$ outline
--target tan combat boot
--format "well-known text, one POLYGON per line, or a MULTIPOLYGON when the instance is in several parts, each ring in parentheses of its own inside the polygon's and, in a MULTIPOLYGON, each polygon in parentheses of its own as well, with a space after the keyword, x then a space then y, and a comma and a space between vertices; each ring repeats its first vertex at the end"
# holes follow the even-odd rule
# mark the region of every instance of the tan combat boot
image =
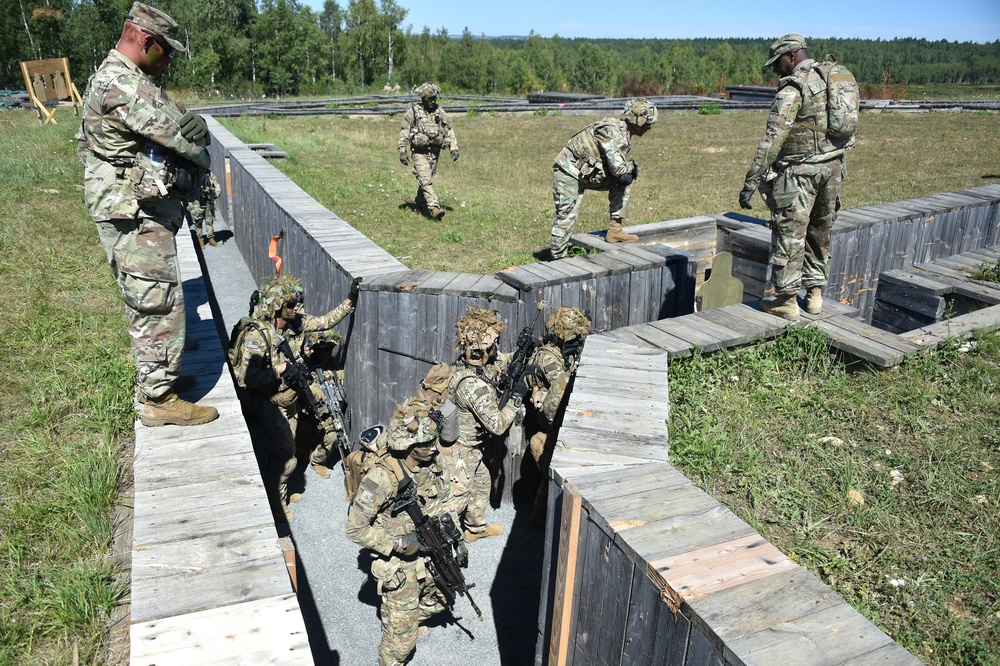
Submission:
POLYGON ((442 219, 445 215, 445 210, 441 208, 431 208, 430 211, 430 215, 434 220, 438 220, 442 219))
POLYGON ((605 241, 611 243, 633 243, 638 240, 638 236, 624 232, 621 222, 615 219, 612 219, 606 234, 605 241))
POLYGON ((808 288, 805 300, 805 309, 808 314, 813 315, 821 314, 823 304, 822 291, 822 287, 816 286, 808 288))
POLYGON ((172 391, 156 399, 147 397, 141 413, 140 420, 142 424, 148 427, 156 427, 166 425, 174 425, 187 426, 204 424, 216 420, 219 415, 217 410, 213 407, 205 407, 183 400, 172 391))
POLYGON ((327 466, 319 464, 314 463, 310 463, 311 468, 320 478, 324 479, 328 479, 331 475, 331 471, 327 466))
POLYGON ((761 309, 766 313, 783 318, 789 321, 798 321, 800 316, 797 300, 797 294, 780 294, 773 300, 760 302, 761 309))
POLYGON ((465 530, 464 534, 466 542, 470 543, 479 539, 491 537, 500 535, 503 531, 502 526, 494 524, 487 524, 482 532, 475 533, 465 530))

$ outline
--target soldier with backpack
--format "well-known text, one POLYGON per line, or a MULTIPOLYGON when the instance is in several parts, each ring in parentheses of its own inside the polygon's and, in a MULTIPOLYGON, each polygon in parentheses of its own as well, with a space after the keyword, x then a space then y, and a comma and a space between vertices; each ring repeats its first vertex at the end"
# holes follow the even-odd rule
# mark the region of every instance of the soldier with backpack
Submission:
POLYGON ((367 549, 372 557, 371 572, 376 581, 381 603, 382 638, 378 648, 379 666, 401 665, 409 660, 418 637, 426 629, 418 626, 450 606, 454 599, 448 590, 440 588, 444 580, 430 557, 433 546, 421 537, 411 511, 402 510, 404 491, 414 489, 420 513, 443 526, 448 557, 460 567, 468 566, 468 551, 458 527, 458 517, 452 507, 448 485, 444 477, 437 449, 444 425, 441 413, 417 398, 412 398, 397 407, 384 433, 384 445, 374 457, 370 470, 365 474, 350 506, 345 528, 348 538, 367 549))
POLYGON ((760 303, 764 311, 791 321, 797 321, 800 315, 797 297, 802 286, 806 288, 805 310, 812 315, 822 311, 822 290, 828 279, 830 232, 840 206, 840 190, 847 172, 844 153, 854 145, 858 117, 859 93, 857 84, 850 71, 835 62, 818 62, 809 56, 805 39, 799 34, 788 34, 772 43, 765 67, 771 67, 781 77, 765 130, 746 176, 738 201, 743 209, 750 209, 753 193, 758 190, 771 212, 772 245, 771 254, 772 282, 777 298, 760 303))
POLYGON ((300 421, 304 418, 314 420, 323 438, 310 452, 310 467, 322 478, 330 478, 328 459, 338 440, 334 428, 316 420, 315 415, 304 413, 304 399, 295 388, 300 370, 298 364, 290 362, 281 348, 285 342, 297 361, 321 353, 341 339, 333 327, 353 312, 358 296, 358 280, 353 283, 348 298, 326 315, 314 316, 301 312, 304 294, 300 280, 288 274, 275 277, 261 291, 250 316, 240 320, 231 336, 229 356, 238 385, 246 389, 252 410, 259 418, 268 447, 270 474, 277 477, 278 499, 287 521, 295 520, 288 504, 287 482, 297 466, 296 442, 300 421))

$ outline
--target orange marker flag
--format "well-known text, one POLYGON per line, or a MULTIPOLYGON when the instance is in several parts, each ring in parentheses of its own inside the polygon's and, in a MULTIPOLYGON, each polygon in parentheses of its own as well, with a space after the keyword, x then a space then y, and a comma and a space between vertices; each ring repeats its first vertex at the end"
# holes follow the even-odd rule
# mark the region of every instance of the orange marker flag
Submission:
POLYGON ((282 235, 272 237, 269 246, 268 257, 276 263, 276 275, 280 275, 283 262, 281 257, 278 253, 278 244, 281 239, 282 241, 282 235))

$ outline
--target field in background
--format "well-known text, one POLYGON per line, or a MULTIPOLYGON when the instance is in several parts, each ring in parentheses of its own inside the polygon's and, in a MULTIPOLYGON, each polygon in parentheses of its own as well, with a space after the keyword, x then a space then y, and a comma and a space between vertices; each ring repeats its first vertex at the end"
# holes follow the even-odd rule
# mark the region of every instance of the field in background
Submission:
POLYGON ((58 125, 40 126, 31 112, 0 112, 0 183, 4 184, 0 212, 0 358, 0 570, 0 665, 109 664, 102 646, 113 607, 127 591, 108 556, 116 497, 126 487, 131 474, 132 394, 135 372, 130 356, 123 304, 94 227, 82 204, 82 171, 72 137, 79 124, 70 111, 57 112, 58 125))
MULTIPOLYGON (((573 133, 600 116, 534 115, 492 115, 485 113, 453 117, 462 157, 454 164, 445 152, 434 185, 447 213, 442 221, 429 221, 407 207, 417 190, 414 176, 397 161, 398 118, 384 117, 350 119, 338 117, 296 118, 243 117, 222 120, 242 141, 273 143, 289 153, 289 159, 274 163, 311 195, 412 268, 490 274, 512 265, 535 262, 548 244, 553 212, 551 184, 553 158, 573 133)), ((849 174, 842 194, 843 206, 849 208, 1000 182, 1000 125, 996 114, 863 112, 858 145, 848 156, 849 174)), ((633 141, 633 155, 640 165, 640 177, 633 191, 629 223, 639 224, 740 209, 736 200, 750 159, 762 133, 766 111, 702 115, 695 112, 664 114, 650 132, 633 141)), ((586 193, 577 231, 605 230, 609 213, 606 193, 586 193)), ((755 197, 753 214, 765 217, 763 204, 755 197)))

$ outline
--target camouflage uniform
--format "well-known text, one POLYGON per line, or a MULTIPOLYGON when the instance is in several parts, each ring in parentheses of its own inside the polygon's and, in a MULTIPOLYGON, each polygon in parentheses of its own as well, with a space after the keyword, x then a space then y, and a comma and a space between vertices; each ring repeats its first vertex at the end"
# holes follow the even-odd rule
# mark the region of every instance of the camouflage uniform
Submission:
MULTIPOLYGON (((182 157, 198 167, 208 168, 211 160, 205 147, 185 140, 180 131, 181 113, 156 81, 118 50, 113 48, 90 80, 83 96, 83 114, 77 150, 85 169, 84 198, 87 211, 96 224, 99 236, 125 301, 133 356, 138 370, 137 386, 142 396, 156 400, 166 396, 179 375, 185 336, 185 315, 175 236, 183 221, 183 202, 163 181, 169 175, 141 153, 145 146, 168 164, 182 157)), ((183 45, 165 34, 176 34, 176 24, 167 16, 136 2, 127 20, 159 33, 173 48, 183 50, 183 45), (157 24, 146 22, 151 13, 157 24)))
MULTIPOLYGON (((631 190, 632 174, 638 174, 630 155, 632 135, 625 119, 608 117, 587 126, 572 136, 563 149, 555 158, 553 168, 553 193, 555 215, 552 227, 550 248, 554 259, 565 255, 575 228, 585 190, 607 191, 609 195, 609 214, 613 224, 621 225, 627 221, 631 190)), ((635 100, 626 106, 626 116, 630 117, 631 106, 641 102, 650 110, 648 125, 656 121, 656 108, 644 100, 635 100)))
POLYGON ((187 212, 190 226, 196 231, 199 241, 203 247, 206 242, 213 246, 218 244, 214 237, 215 203, 221 193, 221 186, 212 172, 204 171, 198 198, 187 205, 187 212))
POLYGON ((448 115, 443 108, 438 107, 435 100, 438 93, 437 87, 432 84, 424 84, 414 91, 421 97, 421 104, 411 104, 403 116, 400 126, 398 144, 400 159, 405 165, 408 161, 407 151, 412 152, 412 170, 418 182, 418 189, 415 201, 416 206, 424 209, 433 217, 438 218, 444 214, 433 188, 433 179, 436 173, 440 151, 447 146, 454 160, 458 160, 459 150, 456 136, 448 115))
MULTIPOLYGON (((402 540, 415 531, 415 524, 404 510, 395 513, 391 510, 401 481, 410 476, 415 484, 422 513, 427 516, 441 516, 449 512, 457 525, 457 517, 449 508, 449 491, 436 455, 426 462, 411 466, 404 454, 412 444, 406 444, 425 437, 407 433, 401 427, 401 411, 415 403, 411 400, 397 411, 388 428, 388 443, 365 476, 349 508, 345 533, 354 542, 369 550, 372 558, 371 572, 376 581, 381 601, 382 638, 378 647, 379 665, 384 666, 404 664, 410 656, 420 632, 419 624, 445 609, 445 600, 427 570, 424 557, 418 554, 406 555, 401 548, 402 540)), ((436 430, 426 417, 421 416, 413 420, 421 422, 421 432, 433 433, 430 441, 415 443, 432 444, 436 441, 436 430)))
POLYGON ((555 439, 562 416, 565 395, 579 362, 579 356, 584 339, 591 329, 591 322, 584 312, 577 308, 563 306, 555 310, 548 319, 547 326, 550 333, 546 342, 535 350, 529 363, 537 369, 531 380, 534 384, 530 397, 530 403, 533 408, 534 426, 539 429, 529 439, 529 449, 542 474, 531 516, 532 522, 540 525, 544 523, 548 490, 548 471, 555 444, 555 439))
MULTIPOLYGON (((310 348, 336 343, 341 338, 333 328, 355 310, 348 299, 325 315, 316 316, 300 313, 287 322, 287 327, 279 331, 273 323, 273 304, 261 302, 254 314, 259 326, 249 328, 245 334, 240 358, 233 369, 238 384, 248 389, 248 395, 252 409, 259 417, 269 449, 271 475, 277 477, 278 496, 283 508, 287 509, 288 494, 287 483, 296 466, 296 444, 304 401, 275 371, 276 367, 288 360, 277 348, 282 339, 286 340, 297 358, 309 357, 310 348)), ((322 431, 322 440, 310 451, 310 465, 325 466, 338 440, 331 423, 316 422, 318 429, 322 431)), ((313 390, 319 401, 323 401, 322 392, 314 381, 313 390)), ((307 418, 311 421, 316 417, 310 413, 307 418)))
MULTIPOLYGON (((778 295, 796 295, 802 286, 808 288, 825 286, 828 280, 830 232, 840 206, 839 194, 847 172, 844 146, 837 146, 823 133, 805 127, 802 123, 827 128, 826 84, 817 70, 813 59, 806 59, 796 65, 790 76, 781 78, 764 133, 745 178, 744 192, 759 189, 772 214, 771 221, 772 238, 771 249, 772 283, 778 295)), ((788 44, 805 50, 805 41, 797 35, 789 35, 772 45, 772 53, 787 38, 797 38, 801 44, 788 44)))
MULTIPOLYGON (((514 396, 501 410, 496 389, 513 354, 499 354, 484 366, 469 363, 467 353, 455 364, 449 387, 450 399, 458 411, 459 437, 451 451, 442 450, 447 471, 468 538, 481 536, 489 529, 484 515, 489 502, 491 486, 491 474, 483 455, 487 436, 502 436, 510 429, 521 408, 521 400, 514 396)), ((484 310, 471 310, 457 325, 460 346, 467 346, 469 341, 462 338, 476 337, 476 333, 469 334, 468 323, 483 323, 498 334, 503 331, 503 324, 492 312, 484 310)))

